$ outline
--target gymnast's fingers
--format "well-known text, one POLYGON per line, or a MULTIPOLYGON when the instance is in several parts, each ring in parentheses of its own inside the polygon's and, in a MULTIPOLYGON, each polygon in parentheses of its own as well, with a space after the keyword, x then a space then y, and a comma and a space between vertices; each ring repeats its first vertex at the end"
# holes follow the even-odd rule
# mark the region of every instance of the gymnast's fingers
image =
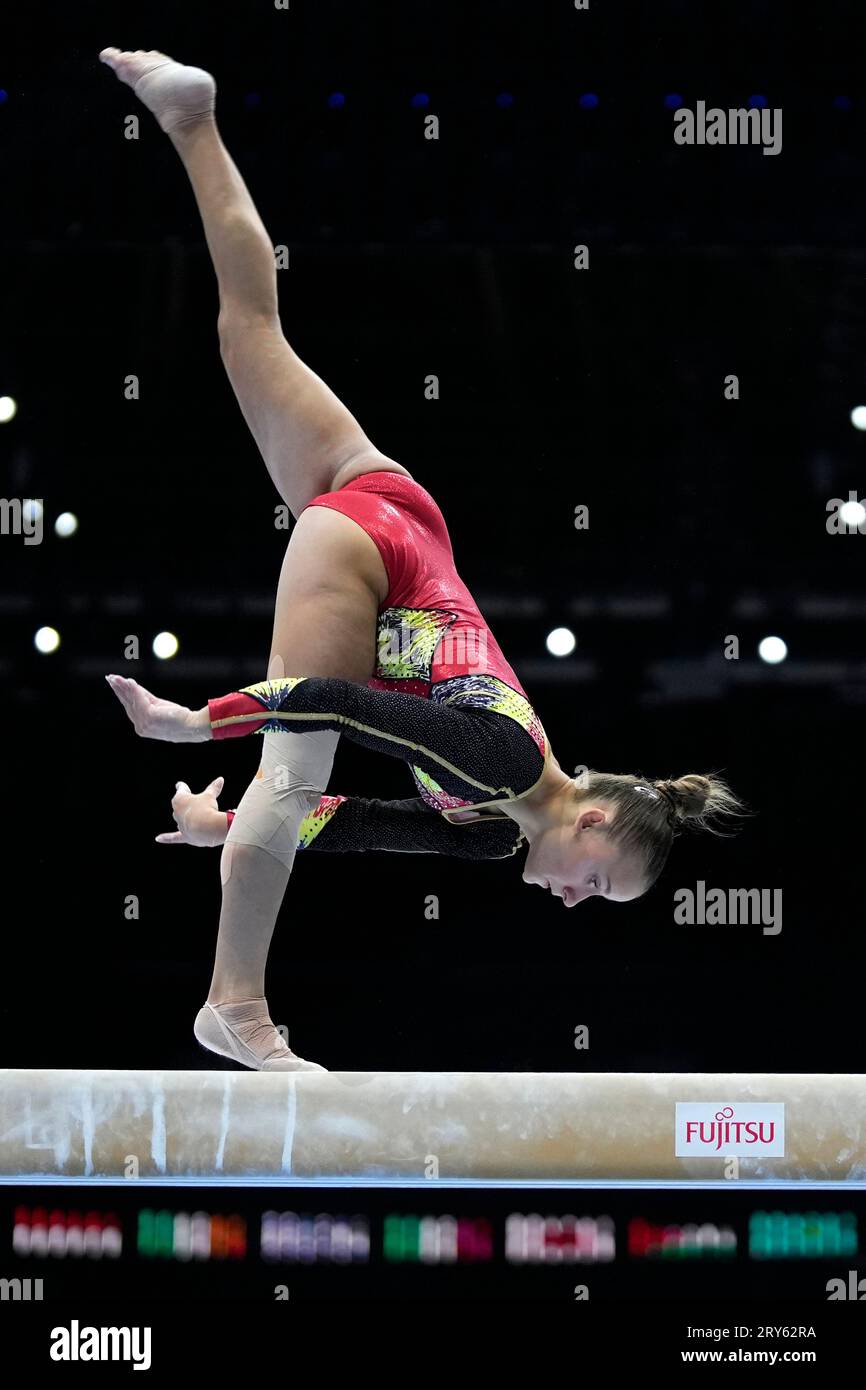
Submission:
POLYGON ((130 696, 126 688, 123 678, 106 674, 105 678, 111 689, 131 718, 131 701, 130 696))
POLYGON ((163 844, 176 844, 187 843, 182 831, 178 830, 173 832, 165 832, 160 834, 155 837, 155 842, 163 844))
MULTIPOLYGON (((137 733, 144 733, 147 702, 141 697, 149 694, 134 681, 120 676, 112 675, 107 675, 106 679, 109 685, 123 706, 137 733)), ((149 696, 149 701, 154 698, 149 696)))

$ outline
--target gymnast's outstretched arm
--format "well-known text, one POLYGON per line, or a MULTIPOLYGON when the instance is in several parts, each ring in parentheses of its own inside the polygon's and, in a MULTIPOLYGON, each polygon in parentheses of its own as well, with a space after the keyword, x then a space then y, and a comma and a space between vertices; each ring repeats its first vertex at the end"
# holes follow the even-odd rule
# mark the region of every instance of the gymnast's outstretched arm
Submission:
MULTIPOLYGON (((178 742, 195 742, 261 732, 269 740, 301 733, 300 747, 310 738, 341 734, 371 750, 403 760, 429 776, 450 795, 475 803, 518 798, 532 788, 542 775, 545 760, 531 736, 515 720, 470 704, 442 703, 399 692, 376 690, 357 682, 331 677, 289 677, 264 681, 214 700, 198 712, 157 698, 133 680, 110 675, 109 682, 140 736, 178 742)), ((285 788, 302 786, 303 768, 292 764, 285 788)), ((279 744, 272 744, 272 774, 278 787, 279 744)))

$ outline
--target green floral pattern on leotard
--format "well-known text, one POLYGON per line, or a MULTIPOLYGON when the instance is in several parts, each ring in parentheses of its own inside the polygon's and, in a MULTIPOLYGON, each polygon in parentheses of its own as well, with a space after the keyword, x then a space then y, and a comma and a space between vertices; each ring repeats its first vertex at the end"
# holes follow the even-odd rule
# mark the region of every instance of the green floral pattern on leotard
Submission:
POLYGON ((456 620, 457 615, 446 610, 394 607, 383 610, 379 615, 377 629, 377 658, 376 677, 383 680, 431 679, 434 654, 443 634, 456 620))

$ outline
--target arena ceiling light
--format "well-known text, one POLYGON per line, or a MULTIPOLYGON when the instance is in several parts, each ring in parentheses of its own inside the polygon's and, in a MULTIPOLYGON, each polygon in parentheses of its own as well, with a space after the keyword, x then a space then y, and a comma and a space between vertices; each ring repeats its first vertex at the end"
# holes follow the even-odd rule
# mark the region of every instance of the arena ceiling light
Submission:
POLYGON ((758 647, 758 655, 766 664, 778 664, 785 660, 788 654, 788 649, 784 640, 776 636, 767 636, 762 639, 758 647))
POLYGON ((552 629, 546 639, 546 646, 549 653, 557 657, 564 657, 570 655, 575 650, 577 643, 575 635, 570 629, 563 627, 552 629))

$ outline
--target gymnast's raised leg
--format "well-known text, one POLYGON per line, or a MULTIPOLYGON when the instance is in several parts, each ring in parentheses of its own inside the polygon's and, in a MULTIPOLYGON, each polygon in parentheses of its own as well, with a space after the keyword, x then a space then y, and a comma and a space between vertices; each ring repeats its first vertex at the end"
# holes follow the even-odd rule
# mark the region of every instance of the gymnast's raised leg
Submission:
MULTIPOLYGON (((108 47, 99 55, 153 112, 183 161, 194 192, 218 282, 220 353, 241 409, 278 492, 296 517, 315 495, 337 489, 366 471, 408 471, 378 452, 348 410, 294 352, 283 335, 278 312, 274 250, 252 200, 219 135, 214 114, 215 84, 210 75, 154 52, 126 52, 108 47)), ((283 733, 265 735, 270 757, 293 769, 290 793, 273 799, 282 820, 270 839, 255 819, 265 791, 272 791, 273 766, 262 767, 241 802, 221 857, 222 903, 214 972, 207 1003, 197 1019, 196 1036, 213 1050, 264 1070, 313 1066, 293 1056, 273 1026, 264 1000, 266 956, 290 873, 298 825, 327 784, 338 735, 283 733)), ((279 578, 268 676, 309 674, 366 681, 374 669, 377 612, 387 593, 388 579, 375 543, 350 519, 326 507, 309 508, 295 526, 279 578)))

